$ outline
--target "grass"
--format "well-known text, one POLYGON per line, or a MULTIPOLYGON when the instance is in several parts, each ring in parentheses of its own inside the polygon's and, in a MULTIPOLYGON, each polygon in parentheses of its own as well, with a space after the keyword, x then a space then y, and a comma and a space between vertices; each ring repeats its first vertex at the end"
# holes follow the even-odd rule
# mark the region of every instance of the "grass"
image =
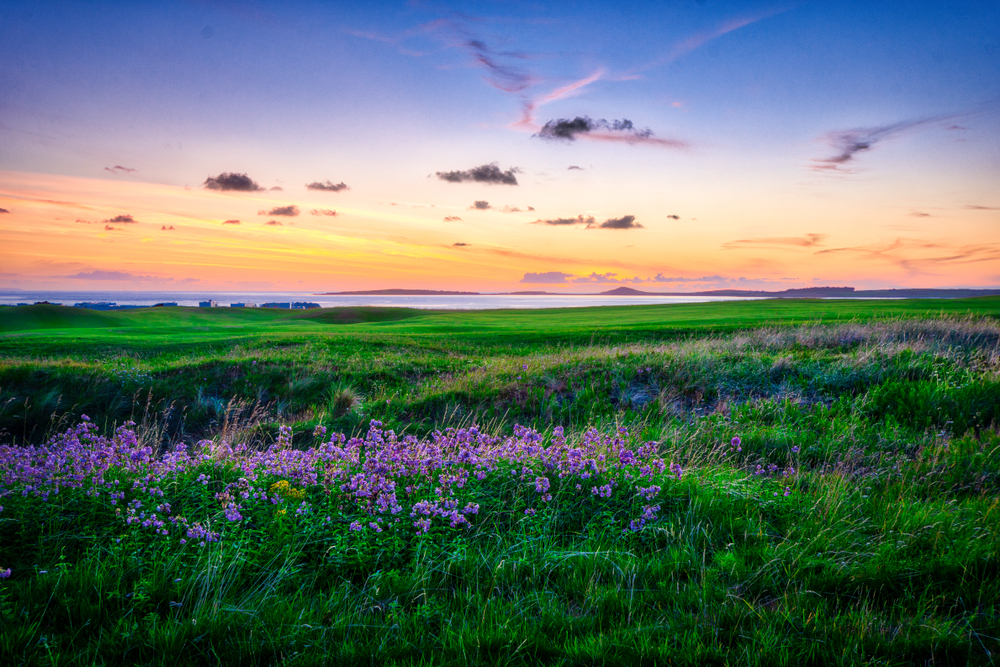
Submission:
MULTIPOLYGON (((159 452, 203 438, 262 449, 279 440, 303 452, 324 442, 316 427, 363 436, 371 419, 416 437, 477 424, 481 431, 510 439, 514 423, 538 429, 543 445, 555 443, 560 427, 572 445, 584 441, 590 426, 609 437, 627 426, 631 443, 655 442, 656 457, 684 468, 680 480, 667 469, 656 478, 658 513, 638 531, 622 530, 647 506, 623 479, 606 498, 585 492, 612 478, 581 480, 583 492, 553 476, 552 501, 542 501, 533 484, 542 463, 512 465, 453 492, 481 508, 466 527, 437 523, 424 535, 410 526, 414 495, 392 528, 349 530, 362 506, 322 479, 299 485, 313 513, 277 515, 273 505, 252 505, 242 522, 226 521, 218 494, 241 476, 230 464, 211 458, 160 484, 158 500, 141 471, 118 470, 121 502, 68 487, 45 500, 1 479, 0 562, 12 575, 0 581, 0 664, 756 664, 991 664, 1000 646, 1000 299, 952 301, 790 301, 503 312, 433 312, 396 309, 333 309, 318 313, 185 309, 91 313, 41 306, 0 311, 0 428, 12 446, 38 445, 74 426, 85 412, 106 435, 131 417, 137 442, 159 452), (219 526, 220 541, 183 545, 126 522, 116 511, 132 502, 161 503, 166 499, 179 512, 219 526)), ((264 489, 283 479, 272 473, 252 482, 264 489)))

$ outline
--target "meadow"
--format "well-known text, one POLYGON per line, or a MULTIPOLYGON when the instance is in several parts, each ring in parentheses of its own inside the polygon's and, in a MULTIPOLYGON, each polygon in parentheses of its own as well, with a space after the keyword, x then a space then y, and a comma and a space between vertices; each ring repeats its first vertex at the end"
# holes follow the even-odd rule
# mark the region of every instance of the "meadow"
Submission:
POLYGON ((974 299, 869 301, 792 300, 527 311, 432 311, 368 308, 286 311, 174 308, 95 312, 54 306, 0 307, 0 664, 693 664, 704 665, 992 664, 1000 645, 1000 297, 974 299))

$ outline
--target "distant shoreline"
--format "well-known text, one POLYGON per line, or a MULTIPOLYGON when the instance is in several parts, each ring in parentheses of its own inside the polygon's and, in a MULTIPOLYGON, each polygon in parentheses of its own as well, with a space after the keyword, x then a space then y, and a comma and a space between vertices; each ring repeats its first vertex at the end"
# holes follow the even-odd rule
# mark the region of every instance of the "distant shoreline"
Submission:
POLYGON ((811 298, 964 298, 1000 295, 1000 289, 922 288, 867 290, 857 290, 852 287, 823 287, 792 289, 777 291, 751 290, 713 290, 693 292, 649 292, 627 287, 621 287, 604 292, 570 293, 548 292, 544 291, 488 292, 405 289, 363 290, 314 293, 318 296, 561 296, 586 296, 717 297, 811 298))

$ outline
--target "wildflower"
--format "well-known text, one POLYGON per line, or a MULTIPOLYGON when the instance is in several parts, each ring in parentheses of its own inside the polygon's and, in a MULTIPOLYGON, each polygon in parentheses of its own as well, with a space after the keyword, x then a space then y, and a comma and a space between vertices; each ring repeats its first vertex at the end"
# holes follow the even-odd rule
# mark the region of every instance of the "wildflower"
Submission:
POLYGON ((524 510, 524 515, 529 516, 535 516, 536 514, 536 510, 531 508, 529 508, 524 510))
POLYGON ((798 453, 800 450, 799 446, 796 445, 791 448, 791 452, 794 453, 798 453))
POLYGON ((3 570, 0 570, 0 579, 4 579, 9 578, 11 574, 11 568, 7 568, 3 570))
POLYGON ((676 463, 670 463, 670 472, 676 475, 677 479, 681 479, 683 471, 680 465, 676 463))

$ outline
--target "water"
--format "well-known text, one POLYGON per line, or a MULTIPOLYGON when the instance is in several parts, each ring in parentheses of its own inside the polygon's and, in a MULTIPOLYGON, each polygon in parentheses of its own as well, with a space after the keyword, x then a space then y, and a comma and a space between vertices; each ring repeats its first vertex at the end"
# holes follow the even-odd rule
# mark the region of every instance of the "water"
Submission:
POLYGON ((175 302, 180 306, 198 306, 199 301, 215 300, 222 307, 238 302, 308 302, 319 303, 322 307, 367 306, 405 307, 423 309, 464 310, 562 308, 610 305, 639 305, 693 303, 757 299, 762 297, 651 296, 553 295, 501 295, 497 294, 463 295, 393 296, 377 295, 321 295, 305 292, 163 292, 114 291, 0 291, 0 305, 12 305, 42 301, 70 306, 82 302, 113 302, 119 305, 151 305, 164 302, 175 302))

